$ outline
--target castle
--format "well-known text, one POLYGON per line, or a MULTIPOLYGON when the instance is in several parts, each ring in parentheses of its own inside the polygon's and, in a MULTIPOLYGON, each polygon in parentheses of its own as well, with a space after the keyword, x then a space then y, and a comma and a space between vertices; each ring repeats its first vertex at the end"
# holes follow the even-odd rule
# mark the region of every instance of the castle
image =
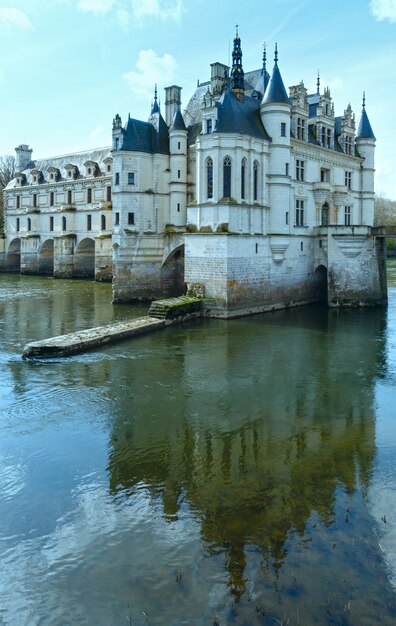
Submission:
POLYGON ((321 90, 318 76, 316 93, 310 94, 302 82, 286 91, 279 68, 277 47, 271 76, 267 70, 265 49, 261 69, 247 73, 243 71, 241 41, 237 31, 234 41, 231 68, 219 62, 211 64, 211 81, 199 84, 182 115, 180 86, 165 87, 165 120, 161 112, 156 91, 147 123, 129 117, 125 125, 117 113, 113 121, 112 147, 43 160, 32 160, 31 148, 21 144, 16 150, 18 171, 5 190, 5 215, 6 235, 2 265, 6 271, 48 274, 59 277, 94 277, 98 280, 113 280, 113 301, 148 300, 185 293, 186 286, 200 284, 209 299, 211 316, 229 317, 324 300, 331 306, 384 304, 386 300, 384 240, 373 228, 375 137, 366 112, 364 99, 358 128, 350 105, 336 118, 329 88, 321 90))

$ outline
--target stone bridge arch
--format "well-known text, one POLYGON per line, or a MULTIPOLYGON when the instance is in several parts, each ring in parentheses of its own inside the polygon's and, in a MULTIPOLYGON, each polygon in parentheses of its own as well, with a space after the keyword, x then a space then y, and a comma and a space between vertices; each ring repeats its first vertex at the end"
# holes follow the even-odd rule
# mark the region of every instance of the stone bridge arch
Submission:
POLYGON ((75 249, 74 256, 73 278, 86 278, 95 279, 95 240, 91 238, 87 237, 79 241, 75 249))
POLYGON ((43 243, 39 251, 38 260, 38 273, 44 275, 53 276, 54 270, 54 239, 46 239, 43 243))
POLYGON ((315 299, 319 302, 328 303, 328 272, 327 268, 322 264, 317 266, 313 275, 314 281, 315 299))
POLYGON ((178 238, 176 245, 173 247, 168 248, 168 256, 164 256, 161 268, 161 283, 166 290, 170 297, 182 295, 186 294, 186 286, 184 280, 184 239, 178 238))
POLYGON ((6 260, 6 271, 20 273, 21 267, 21 238, 15 238, 10 242, 7 253, 6 260))

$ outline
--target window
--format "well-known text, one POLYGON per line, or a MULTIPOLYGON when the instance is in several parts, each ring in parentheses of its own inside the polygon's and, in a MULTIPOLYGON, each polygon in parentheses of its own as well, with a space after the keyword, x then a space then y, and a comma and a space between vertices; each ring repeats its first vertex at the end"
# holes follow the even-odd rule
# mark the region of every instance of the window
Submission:
POLYGON ((180 203, 177 203, 177 212, 180 212, 180 203))
POLYGON ((68 177, 71 177, 72 175, 72 173, 70 169, 68 172, 68 177))
POLYGON ((285 215, 285 222, 287 226, 289 223, 289 212, 286 212, 285 215))
POLYGON ((300 250, 303 251, 303 242, 300 242, 300 250))
POLYGON ((120 216, 119 212, 116 212, 115 215, 115 225, 119 225, 120 221, 120 216))
POLYGON ((20 209, 20 197, 18 194, 16 197, 16 208, 19 209, 20 209))
POLYGON ((231 198, 231 159, 227 155, 223 162, 223 198, 231 198))
POLYGON ((20 218, 17 218, 16 221, 16 231, 19 232, 20 230, 20 218))
POLYGON ((243 159, 241 163, 241 198, 242 200, 245 199, 245 183, 246 163, 246 159, 243 159))
POLYGON ((62 216, 62 231, 66 231, 67 225, 66 221, 66 217, 64 216, 62 216))
POLYGON ((206 166, 207 172, 207 197, 208 199, 213 198, 213 162, 210 156, 207 160, 206 166))
MULTIPOLYGON (((128 184, 130 185, 134 185, 135 183, 135 176, 134 172, 128 172, 128 184)), ((116 184, 118 184, 117 182, 116 184)))
POLYGON ((129 212, 128 215, 128 225, 134 225, 135 223, 135 217, 134 212, 129 212))
POLYGON ((321 167, 320 174, 320 181, 323 182, 330 182, 330 172, 328 169, 322 168, 321 167))
POLYGON ((212 131, 212 119, 208 119, 207 121, 206 119, 206 127, 207 133, 211 133, 212 131))
POLYGON ((304 224, 304 200, 298 200, 297 198, 296 203, 296 217, 295 222, 296 226, 303 226, 304 224))
POLYGON ((92 216, 93 215, 89 214, 87 216, 87 229, 88 231, 92 230, 92 216))
POLYGON ((322 248, 322 240, 319 240, 319 248, 322 248))
POLYGON ((36 208, 37 206, 37 194, 33 194, 33 207, 36 208))
POLYGON ((115 141, 115 150, 119 150, 119 138, 116 138, 115 141))
POLYGON ((305 138, 305 120, 302 118, 297 118, 297 139, 304 140, 305 138))
POLYGON ((302 160, 297 159, 296 162, 296 180, 304 181, 304 161, 302 160))
POLYGON ((88 171, 88 175, 91 175, 92 170, 90 169, 92 168, 88 168, 87 173, 88 171))
POLYGON ((72 191, 70 190, 68 190, 67 195, 67 204, 71 205, 72 203, 72 191))
POLYGON ((331 130, 329 127, 327 130, 327 147, 330 148, 331 148, 331 141, 332 137, 331 130))
POLYGON ((50 203, 49 201, 50 206, 54 206, 54 192, 50 192, 50 203))
POLYGON ((107 172, 111 172, 111 165, 108 164, 107 167, 107 172))
POLYGON ((253 175, 253 199, 256 201, 258 198, 258 166, 259 168, 257 161, 254 162, 253 175))
POLYGON ((111 186, 107 186, 106 189, 106 201, 109 202, 110 202, 112 197, 111 194, 111 186))
POLYGON ((50 216, 49 223, 49 230, 52 231, 54 230, 54 217, 52 216, 50 216))
POLYGON ((324 146, 326 145, 326 128, 324 127, 322 127, 321 134, 321 145, 324 146))
POLYGON ((27 221, 27 230, 30 231, 31 231, 31 218, 28 218, 27 221))
POLYGON ((181 148, 181 143, 179 140, 178 145, 178 150, 182 149, 181 148))
POLYGON ((38 182, 37 181, 37 176, 34 176, 33 179, 34 183, 38 182))
POLYGON ((119 173, 115 173, 115 185, 119 185, 120 179, 120 175, 119 173))
POLYGON ((350 226, 351 224, 351 206, 345 206, 344 211, 344 222, 345 226, 350 226))
POLYGON ((345 171, 345 186, 350 190, 351 190, 352 182, 352 172, 350 171, 345 171))
POLYGON ((346 136, 345 139, 345 150, 346 154, 352 155, 353 151, 352 149, 353 143, 352 137, 348 136, 346 136))
POLYGON ((91 188, 87 188, 87 203, 90 204, 92 203, 92 190, 91 188))
POLYGON ((50 180, 53 180, 54 179, 54 175, 52 172, 50 175, 50 180))
POLYGON ((329 207, 327 203, 325 203, 322 208, 321 213, 321 225, 324 226, 328 226, 329 224, 329 207))
POLYGON ((258 251, 258 243, 256 243, 255 246, 255 252, 257 255, 258 251))
POLYGON ((282 122, 281 123, 281 137, 286 137, 286 123, 282 122))
POLYGON ((102 231, 106 230, 106 217, 105 215, 101 215, 101 229, 102 231))
POLYGON ((180 179, 181 175, 181 170, 178 170, 177 175, 178 179, 180 179))
POLYGON ((289 174, 289 163, 286 163, 285 166, 285 173, 287 177, 289 174))

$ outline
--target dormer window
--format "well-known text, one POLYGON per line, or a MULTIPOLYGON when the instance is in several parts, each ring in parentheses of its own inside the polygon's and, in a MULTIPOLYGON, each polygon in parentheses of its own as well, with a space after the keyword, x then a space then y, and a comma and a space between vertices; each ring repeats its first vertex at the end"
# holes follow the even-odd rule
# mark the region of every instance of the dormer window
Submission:
POLYGON ((58 168, 52 166, 48 168, 48 179, 50 182, 54 182, 57 181, 60 175, 60 172, 58 168))
POLYGON ((67 164, 65 167, 66 172, 68 180, 69 179, 75 179, 77 178, 79 173, 78 168, 76 165, 71 164, 67 164))
POLYGON ((305 138, 305 119, 300 117, 298 117, 297 120, 297 139, 304 140, 305 138))
POLYGON ((35 184, 37 184, 41 182, 42 173, 41 171, 37 169, 33 169, 31 172, 32 179, 32 183, 35 184))
POLYGON ((91 177, 96 175, 98 167, 98 165, 96 162, 89 160, 84 163, 84 165, 86 169, 86 176, 91 177))
POLYGON ((103 162, 105 165, 105 169, 106 173, 111 173, 112 167, 112 160, 110 157, 106 157, 103 162))
POLYGON ((207 132, 208 134, 212 132, 212 119, 208 119, 206 122, 207 132))

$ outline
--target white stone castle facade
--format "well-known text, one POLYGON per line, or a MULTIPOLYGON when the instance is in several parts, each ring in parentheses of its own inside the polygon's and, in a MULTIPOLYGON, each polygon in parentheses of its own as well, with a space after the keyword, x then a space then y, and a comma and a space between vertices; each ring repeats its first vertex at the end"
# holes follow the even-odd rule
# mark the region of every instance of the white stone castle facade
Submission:
POLYGON ((124 126, 119 115, 114 118, 111 148, 38 161, 31 160, 31 149, 23 145, 17 148, 17 175, 5 190, 6 223, 3 268, 9 270, 66 277, 91 276, 99 280, 112 280, 114 301, 157 298, 183 293, 189 284, 202 283, 213 315, 232 316, 327 299, 329 305, 383 304, 386 300, 384 240, 373 230, 374 204, 374 161, 375 139, 364 105, 357 130, 350 105, 337 118, 329 89, 320 90, 319 78, 316 93, 310 95, 302 82, 285 90, 278 64, 277 49, 272 76, 267 73, 265 51, 262 69, 244 74, 239 34, 234 39, 232 69, 218 62, 211 65, 211 80, 198 86, 182 115, 180 86, 165 88, 165 120, 161 113, 156 94, 148 122, 129 118, 124 126))

